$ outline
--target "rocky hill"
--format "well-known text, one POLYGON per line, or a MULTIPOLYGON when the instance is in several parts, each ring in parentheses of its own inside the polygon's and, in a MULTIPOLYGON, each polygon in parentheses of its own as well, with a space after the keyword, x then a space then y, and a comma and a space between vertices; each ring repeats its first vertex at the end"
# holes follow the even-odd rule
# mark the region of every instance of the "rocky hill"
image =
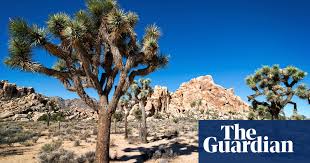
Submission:
POLYGON ((244 102, 243 102, 239 96, 234 95, 234 90, 231 88, 227 89, 215 84, 211 76, 208 75, 199 77, 193 79, 188 82, 182 83, 180 87, 174 92, 169 92, 167 87, 156 86, 154 90, 154 94, 150 98, 147 104, 146 108, 150 115, 156 114, 158 112, 165 112, 175 116, 183 116, 189 114, 193 114, 198 119, 246 119, 249 110, 249 106, 244 102))
MULTIPOLYGON (((66 119, 95 119, 97 115, 95 111, 91 109, 80 100, 72 99, 74 100, 65 100, 59 97, 47 97, 38 93, 36 93, 34 89, 30 87, 20 87, 13 83, 10 83, 3 79, 0 83, 0 120, 13 120, 26 121, 33 120, 35 121, 47 112, 48 108, 47 104, 50 101, 55 101, 58 109, 57 111, 61 111, 64 115, 66 119)), ((56 111, 51 111, 52 114, 56 111)))
MULTIPOLYGON (((201 76, 184 83, 174 92, 169 92, 168 87, 156 86, 155 85, 154 92, 147 102, 146 109, 149 117, 159 114, 168 118, 179 117, 191 117, 195 119, 246 119, 250 107, 238 97, 234 93, 233 89, 226 89, 219 85, 215 84, 211 76, 201 76)), ((0 120, 16 120, 25 121, 32 120, 36 121, 40 117, 45 114, 48 109, 47 103, 50 101, 55 101, 61 112, 64 113, 66 119, 77 119, 86 120, 97 119, 97 112, 90 108, 81 99, 72 99, 66 100, 59 97, 47 97, 38 93, 31 87, 20 87, 3 79, 0 83, 0 120)))

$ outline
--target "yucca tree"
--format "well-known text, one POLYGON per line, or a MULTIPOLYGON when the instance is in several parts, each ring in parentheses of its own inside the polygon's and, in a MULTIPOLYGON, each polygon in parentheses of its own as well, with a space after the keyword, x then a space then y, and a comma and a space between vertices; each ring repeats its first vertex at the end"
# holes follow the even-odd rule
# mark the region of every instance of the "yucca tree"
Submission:
POLYGON ((116 110, 118 111, 115 111, 113 115, 112 116, 112 117, 114 121, 114 132, 116 135, 117 131, 117 122, 121 122, 123 120, 124 116, 123 112, 116 110))
POLYGON ((124 12, 114 0, 86 0, 86 9, 78 11, 75 15, 70 16, 64 13, 57 13, 49 16, 46 28, 41 28, 37 25, 30 25, 21 18, 17 18, 9 20, 9 32, 10 36, 9 45, 9 55, 5 62, 8 66, 25 71, 43 74, 56 78, 64 85, 67 90, 77 93, 86 104, 97 110, 99 115, 96 154, 96 160, 98 163, 109 162, 109 150, 111 119, 112 115, 115 111, 120 98, 127 90, 134 80, 135 76, 145 76, 166 65, 168 61, 167 57, 161 54, 159 50, 158 40, 161 34, 159 29, 156 25, 151 25, 147 27, 141 41, 138 41, 137 35, 134 30, 138 20, 138 15, 133 12, 124 12), (33 59, 34 49, 40 49, 48 52, 50 55, 59 58, 53 67, 47 67, 33 59), (97 102, 90 97, 84 89, 91 88, 95 90, 99 98, 99 102, 97 102), (113 87, 115 90, 111 91, 113 87))
POLYGON ((139 81, 134 81, 130 88, 132 91, 132 95, 134 99, 138 99, 139 103, 139 107, 141 111, 141 121, 142 121, 140 130, 141 138, 142 142, 147 143, 147 134, 146 115, 145 108, 146 102, 148 97, 150 97, 153 91, 152 87, 150 86, 151 80, 149 79, 139 79, 139 81))
POLYGON ((132 108, 134 104, 131 100, 129 96, 127 95, 123 95, 120 100, 119 102, 122 109, 124 113, 124 121, 125 131, 124 136, 126 140, 128 137, 128 117, 130 113, 130 111, 132 108))
POLYGON ((294 109, 297 110, 297 104, 293 100, 294 96, 298 97, 302 99, 309 99, 310 93, 305 84, 299 84, 301 80, 303 80, 307 73, 293 66, 288 66, 285 68, 280 68, 278 64, 271 67, 267 66, 263 66, 261 69, 257 70, 254 74, 247 77, 246 80, 247 85, 256 93, 247 97, 252 104, 253 109, 264 108, 271 114, 271 119, 279 119, 279 115, 283 109, 288 104, 292 104, 294 109))

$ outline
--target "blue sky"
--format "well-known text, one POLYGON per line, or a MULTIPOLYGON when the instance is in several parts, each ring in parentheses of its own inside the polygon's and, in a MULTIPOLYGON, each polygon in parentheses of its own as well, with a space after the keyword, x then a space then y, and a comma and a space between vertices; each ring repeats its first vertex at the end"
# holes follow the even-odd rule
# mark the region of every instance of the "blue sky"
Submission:
MULTIPOLYGON (((130 10, 139 13, 140 21, 137 28, 137 32, 141 36, 146 25, 154 23, 161 27, 163 34, 160 43, 162 51, 170 55, 170 62, 168 67, 149 76, 153 81, 154 85, 165 85, 172 91, 176 90, 181 83, 195 77, 208 74, 212 75, 216 83, 228 88, 233 87, 237 95, 246 101, 246 96, 253 92, 245 85, 244 78, 263 65, 281 64, 280 66, 294 65, 305 71, 310 72, 309 56, 310 50, 310 1, 306 0, 196 0, 187 1, 183 0, 173 1, 162 0, 152 1, 130 0, 119 0, 120 4, 126 11, 130 10)), ((78 10, 85 7, 84 0, 29 0, 25 1, 19 0, 1 1, 0 12, 0 57, 1 63, 7 55, 8 25, 9 17, 22 17, 31 23, 36 23, 43 26, 49 14, 57 12, 65 12, 72 14, 78 10)), ((73 98, 78 96, 65 90, 59 82, 55 79, 41 75, 21 72, 17 70, 10 70, 4 64, 0 63, 0 79, 6 79, 19 85, 32 86, 39 92, 49 96, 60 96, 66 98, 73 98)), ((50 57, 46 52, 37 51, 36 59, 47 65, 51 66, 56 59, 50 57)), ((310 108, 305 101, 297 100, 301 113, 310 116, 310 108)), ((303 82, 310 85, 310 74, 303 82)))

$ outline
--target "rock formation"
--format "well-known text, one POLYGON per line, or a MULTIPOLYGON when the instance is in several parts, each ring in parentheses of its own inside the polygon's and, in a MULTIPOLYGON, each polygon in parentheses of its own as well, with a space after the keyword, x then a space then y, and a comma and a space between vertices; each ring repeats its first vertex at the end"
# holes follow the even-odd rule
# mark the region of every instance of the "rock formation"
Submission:
POLYGON ((35 93, 34 89, 30 87, 29 88, 16 86, 14 83, 10 83, 3 79, 0 83, 0 120, 12 120, 27 121, 31 120, 35 121, 39 119, 43 115, 45 114, 48 107, 47 105, 49 101, 53 100, 59 108, 58 112, 59 111, 64 114, 66 119, 84 119, 88 120, 97 118, 97 113, 93 110, 88 107, 80 100, 75 99, 73 100, 65 100, 59 97, 47 97, 38 93, 35 93))
POLYGON ((16 98, 20 97, 34 93, 35 93, 34 89, 31 87, 25 88, 27 87, 17 87, 16 84, 9 83, 7 80, 1 80, 0 83, 0 99, 3 100, 10 99, 16 97, 16 98))
MULTIPOLYGON (((167 118, 180 117, 191 117, 195 119, 246 119, 249 110, 249 106, 241 100, 241 98, 235 95, 233 89, 226 89, 214 83, 212 77, 207 75, 196 78, 184 83, 173 93, 169 92, 168 87, 155 86, 153 94, 149 97, 145 108, 148 116, 150 117, 154 115, 160 114, 167 118)), ((45 113, 48 101, 54 100, 67 120, 77 119, 88 120, 98 119, 97 112, 88 106, 80 99, 74 99, 66 100, 59 97, 47 97, 35 92, 34 88, 19 87, 7 81, 2 80, 0 83, 0 120, 18 120, 22 121, 31 120, 36 120, 45 113)), ((139 109, 138 105, 134 105, 130 112, 131 116, 136 109, 139 109)))
POLYGON ((154 91, 151 97, 149 98, 148 99, 146 106, 146 111, 148 112, 149 116, 153 115, 159 112, 165 113, 167 112, 169 108, 170 98, 170 92, 169 92, 167 87, 155 86, 154 91))
POLYGON ((159 111, 164 111, 174 116, 183 116, 189 112, 198 112, 199 114, 216 112, 220 114, 218 116, 230 115, 228 114, 233 113, 239 113, 240 117, 236 117, 236 119, 244 119, 247 114, 249 107, 246 103, 241 100, 241 98, 235 95, 233 89, 226 89, 219 85, 215 84, 211 76, 207 75, 192 79, 188 82, 180 84, 182 85, 173 93, 168 92, 166 87, 155 86, 154 93, 149 99, 146 107, 150 116, 159 111))

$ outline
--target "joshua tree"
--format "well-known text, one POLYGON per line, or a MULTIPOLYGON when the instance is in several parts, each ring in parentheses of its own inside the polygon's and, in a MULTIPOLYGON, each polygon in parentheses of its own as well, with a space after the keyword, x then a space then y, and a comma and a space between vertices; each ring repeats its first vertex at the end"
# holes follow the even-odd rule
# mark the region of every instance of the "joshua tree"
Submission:
MULTIPOLYGON (((249 112, 248 117, 249 120, 270 120, 272 119, 272 115, 268 112, 268 108, 264 106, 258 106, 256 109, 249 112)), ((286 118, 284 111, 285 110, 281 110, 281 112, 279 114, 279 120, 285 120, 286 118)))
POLYGON ((146 143, 147 141, 147 131, 146 120, 146 116, 145 107, 147 99, 152 93, 153 90, 152 89, 150 85, 151 81, 150 79, 140 79, 138 82, 136 81, 131 85, 132 95, 136 96, 135 99, 138 99, 139 103, 139 107, 141 111, 141 118, 142 122, 140 130, 141 132, 141 138, 142 142, 146 143))
POLYGON ((98 123, 98 130, 96 150, 96 160, 98 163, 109 162, 109 150, 111 119, 112 115, 115 111, 120 98, 132 83, 136 76, 144 76, 151 73, 167 64, 168 60, 164 55, 160 54, 158 40, 160 36, 160 29, 155 25, 148 26, 144 35, 139 42, 137 38, 137 34, 133 31, 138 20, 137 14, 123 11, 114 0, 86 0, 87 9, 78 11, 75 15, 71 16, 64 13, 58 13, 50 16, 47 22, 47 28, 40 28, 36 25, 28 25, 22 18, 11 19, 9 23, 9 32, 10 36, 9 47, 9 57, 4 61, 8 66, 30 72, 40 73, 58 79, 69 91, 76 92, 86 104, 98 111, 99 118, 98 123), (51 69, 46 66, 33 59, 34 49, 39 49, 47 51, 50 55, 59 59, 51 69), (95 90, 98 96, 99 102, 97 102, 90 97, 84 89, 91 88, 95 90), (113 87, 115 90, 111 91, 113 87))
POLYGON ((117 133, 117 122, 118 122, 122 121, 123 117, 123 113, 119 111, 115 111, 113 115, 114 123, 114 133, 117 133))
POLYGON ((126 93, 126 94, 121 97, 119 103, 121 108, 123 109, 124 113, 125 129, 125 137, 127 140, 128 136, 128 119, 127 119, 129 115, 130 111, 132 108, 137 102, 137 99, 136 101, 134 93, 130 88, 126 93))
POLYGON ((287 104, 292 104, 295 110, 297 110, 297 104, 291 100, 296 96, 302 99, 309 99, 310 93, 305 84, 299 84, 300 81, 303 80, 307 73, 295 67, 291 66, 282 69, 277 65, 275 65, 271 67, 268 66, 264 66, 260 69, 255 72, 255 74, 251 75, 246 78, 246 82, 249 87, 256 93, 247 97, 252 104, 253 109, 255 110, 259 108, 263 108, 270 113, 272 119, 279 119, 279 115, 283 109, 287 104), (266 101, 258 101, 264 98, 261 97, 265 97, 266 101))
POLYGON ((46 110, 45 108, 46 114, 46 119, 47 125, 49 128, 51 119, 52 115, 52 112, 55 112, 59 110, 59 108, 56 103, 56 102, 52 100, 53 101, 48 101, 45 106, 46 106, 46 110))

